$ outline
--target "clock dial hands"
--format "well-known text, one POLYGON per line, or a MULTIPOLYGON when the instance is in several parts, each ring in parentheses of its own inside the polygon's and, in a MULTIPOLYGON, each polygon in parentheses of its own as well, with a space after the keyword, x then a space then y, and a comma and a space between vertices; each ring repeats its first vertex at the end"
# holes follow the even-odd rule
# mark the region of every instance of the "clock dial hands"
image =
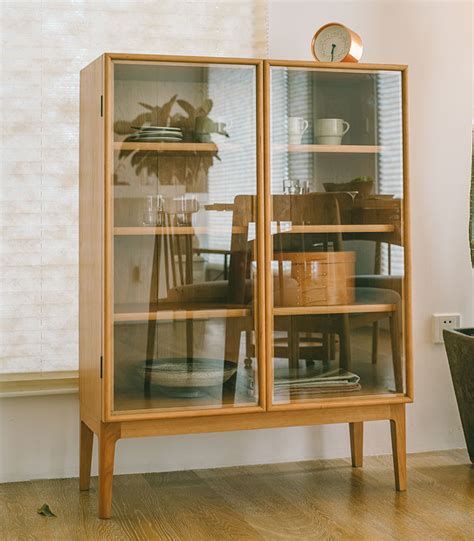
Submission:
POLYGON ((316 61, 332 63, 349 62, 358 62, 362 55, 362 40, 354 31, 339 23, 328 23, 317 30, 313 37, 311 44, 312 53, 316 61))

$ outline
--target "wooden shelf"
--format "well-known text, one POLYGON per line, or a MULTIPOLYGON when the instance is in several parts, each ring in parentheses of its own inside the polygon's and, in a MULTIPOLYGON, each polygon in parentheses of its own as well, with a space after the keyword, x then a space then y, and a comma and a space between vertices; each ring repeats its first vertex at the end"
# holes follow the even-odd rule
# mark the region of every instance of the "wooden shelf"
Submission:
POLYGON ((134 322, 156 320, 166 321, 175 320, 202 319, 219 318, 229 318, 244 317, 251 314, 250 308, 244 308, 240 306, 211 305, 200 304, 188 305, 184 310, 182 303, 172 305, 169 303, 160 303, 160 308, 155 310, 156 305, 152 305, 151 310, 149 305, 140 304, 132 305, 119 305, 115 307, 114 322, 134 322))
POLYGON ((135 388, 129 383, 127 387, 116 390, 114 408, 116 413, 124 413, 139 412, 144 410, 161 412, 165 410, 170 411, 177 411, 201 409, 233 409, 247 406, 254 407, 258 405, 256 397, 252 396, 248 388, 247 375, 238 373, 237 386, 235 396, 226 385, 208 388, 205 396, 191 399, 187 398, 172 397, 164 393, 153 384, 150 398, 143 397, 143 384, 137 376, 128 381, 135 381, 135 388))
POLYGON ((395 228, 393 224, 345 224, 343 225, 302 225, 290 226, 286 228, 283 226, 272 226, 272 234, 279 233, 339 233, 337 232, 346 233, 359 233, 394 232, 395 228))
POLYGON ((185 142, 179 143, 165 143, 158 142, 154 143, 150 142, 114 142, 113 145, 114 150, 137 150, 144 151, 167 152, 217 152, 219 147, 214 143, 189 143, 185 142))
MULTIPOLYGON (((391 224, 345 224, 343 225, 301 225, 285 227, 286 226, 272 226, 271 234, 284 233, 292 234, 303 233, 389 233, 395 231, 395 226, 391 224)), ((166 235, 193 235, 210 233, 213 229, 205 226, 161 227, 132 226, 128 227, 114 227, 114 236, 166 235)), ((236 226, 231 227, 231 233, 238 234, 243 234, 247 232, 247 228, 236 226)))
POLYGON ((312 144, 307 144, 303 145, 275 145, 275 150, 296 153, 328 153, 351 154, 374 154, 382 152, 383 148, 384 147, 372 145, 334 145, 312 144))
MULTIPOLYGON (((129 236, 152 235, 189 235, 206 234, 213 231, 218 233, 217 229, 204 226, 163 227, 130 226, 132 227, 114 227, 114 236, 129 236)), ((231 228, 231 233, 247 233, 247 228, 235 226, 231 228)))
POLYGON ((278 307, 273 308, 273 315, 276 316, 303 315, 318 315, 352 313, 366 313, 391 312, 396 310, 396 305, 392 304, 353 304, 349 305, 313 306, 278 307))

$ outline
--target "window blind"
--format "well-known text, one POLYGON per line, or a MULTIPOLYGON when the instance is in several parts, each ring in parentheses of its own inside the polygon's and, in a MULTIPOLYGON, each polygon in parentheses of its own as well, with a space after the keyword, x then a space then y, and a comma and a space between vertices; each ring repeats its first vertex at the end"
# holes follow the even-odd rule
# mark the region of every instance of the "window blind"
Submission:
MULTIPOLYGON (((287 144, 288 130, 288 88, 289 84, 288 77, 288 70, 284 68, 271 68, 271 145, 278 145, 287 144)), ((271 157, 271 161, 270 190, 272 194, 278 194, 283 193, 283 180, 289 177, 289 165, 288 154, 284 152, 272 152, 271 157)))
MULTIPOLYGON (((256 128, 256 68, 241 67, 233 69, 225 68, 225 74, 219 69, 209 71, 208 94, 210 98, 222 97, 214 100, 211 117, 226 122, 226 130, 229 134, 228 140, 221 135, 213 135, 213 140, 224 142, 219 151, 220 161, 214 160, 215 165, 209 169, 207 198, 209 203, 233 203, 236 195, 244 194, 255 195, 257 183, 256 128)), ((210 231, 207 239, 208 247, 230 250, 231 239, 232 212, 210 212, 206 218, 210 231)), ((205 257, 209 262, 222 264, 223 256, 210 254, 205 257)), ((249 232, 249 240, 254 238, 254 225, 249 232)))
MULTIPOLYGON (((308 143, 312 143, 312 86, 311 81, 312 73, 307 71, 299 70, 288 70, 288 116, 301 117, 308 121, 309 125, 302 139, 302 144, 308 143)), ((311 153, 293 153, 289 155, 289 175, 291 179, 296 179, 303 183, 305 181, 311 184, 313 177, 313 157, 311 153)))
POLYGON ((100 0, 83 2, 67 1, 2 1, 0 9, 3 51, 1 62, 2 87, 1 100, 2 130, 0 208, 1 239, 0 296, 0 373, 77 369, 78 360, 78 136, 79 70, 105 51, 186 55, 265 57, 267 52, 266 7, 264 0, 242 0, 231 2, 199 0, 173 1, 141 0, 138 10, 135 2, 100 0))
MULTIPOLYGON (((383 147, 383 151, 379 154, 378 165, 379 193, 384 194, 391 194, 397 197, 403 197, 403 151, 402 128, 402 108, 401 77, 400 73, 382 72, 377 75, 377 98, 378 144, 383 147)), ((399 275, 404 275, 404 252, 401 246, 383 244, 381 248, 381 271, 384 275, 389 273, 399 275)))

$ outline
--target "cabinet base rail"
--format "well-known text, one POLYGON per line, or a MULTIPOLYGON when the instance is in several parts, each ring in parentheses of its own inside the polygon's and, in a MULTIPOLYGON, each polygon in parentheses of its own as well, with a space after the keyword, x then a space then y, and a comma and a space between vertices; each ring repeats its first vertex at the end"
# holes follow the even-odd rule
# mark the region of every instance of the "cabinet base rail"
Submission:
POLYGON ((234 415, 230 421, 229 416, 204 417, 111 422, 105 423, 89 418, 86 412, 81 412, 80 433, 80 469, 79 484, 80 490, 88 490, 90 485, 93 438, 94 433, 98 436, 99 480, 99 518, 106 519, 111 517, 115 446, 118 440, 124 438, 194 433, 217 432, 325 424, 349 423, 350 444, 353 467, 361 467, 363 462, 363 423, 367 421, 382 420, 390 421, 395 483, 396 491, 405 491, 407 486, 406 463, 406 440, 405 403, 388 405, 335 408, 327 410, 274 411, 234 415))

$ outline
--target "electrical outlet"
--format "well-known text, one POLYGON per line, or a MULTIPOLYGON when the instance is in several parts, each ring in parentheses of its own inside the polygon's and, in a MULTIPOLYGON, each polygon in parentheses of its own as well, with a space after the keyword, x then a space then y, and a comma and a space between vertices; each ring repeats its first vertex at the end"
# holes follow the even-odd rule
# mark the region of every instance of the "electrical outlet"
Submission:
POLYGON ((443 336, 443 329, 453 329, 460 328, 461 324, 461 314, 433 314, 432 320, 433 324, 432 327, 432 331, 433 343, 444 343, 443 336))

